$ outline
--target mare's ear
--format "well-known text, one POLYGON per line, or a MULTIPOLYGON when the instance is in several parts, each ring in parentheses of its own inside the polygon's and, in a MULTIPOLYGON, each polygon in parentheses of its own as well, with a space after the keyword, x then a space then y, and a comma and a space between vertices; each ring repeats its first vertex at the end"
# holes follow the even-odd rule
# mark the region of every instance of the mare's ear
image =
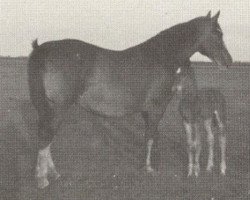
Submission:
POLYGON ((206 17, 210 19, 211 17, 211 10, 210 10, 207 15, 206 17))
POLYGON ((215 14, 216 15, 211 18, 212 20, 212 22, 218 22, 218 19, 220 15, 220 10, 215 14))

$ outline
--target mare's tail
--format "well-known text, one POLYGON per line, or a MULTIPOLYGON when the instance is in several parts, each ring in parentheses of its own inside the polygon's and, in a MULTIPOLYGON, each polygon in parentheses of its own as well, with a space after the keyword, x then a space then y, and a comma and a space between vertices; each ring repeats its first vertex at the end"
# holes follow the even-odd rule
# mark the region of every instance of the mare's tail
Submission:
POLYGON ((33 50, 30 55, 29 57, 28 66, 28 82, 30 97, 32 103, 36 109, 38 113, 39 117, 39 119, 44 119, 41 121, 46 121, 51 120, 51 119, 53 115, 48 99, 46 95, 44 84, 43 75, 45 71, 45 67, 46 51, 45 49, 38 45, 37 40, 34 40, 32 44, 33 50))

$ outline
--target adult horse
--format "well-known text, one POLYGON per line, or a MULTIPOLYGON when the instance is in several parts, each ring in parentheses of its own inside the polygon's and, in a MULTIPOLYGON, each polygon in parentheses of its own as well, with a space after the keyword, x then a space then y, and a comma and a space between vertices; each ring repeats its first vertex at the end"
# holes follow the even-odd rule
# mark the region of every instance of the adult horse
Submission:
POLYGON ((151 159, 151 153, 154 158, 153 150, 157 148, 157 143, 159 135, 157 128, 160 121, 173 94, 171 90, 175 80, 175 72, 179 66, 183 66, 195 52, 199 52, 205 55, 218 64, 229 66, 232 62, 232 58, 224 44, 222 36, 222 31, 218 23, 219 11, 215 16, 211 17, 210 11, 206 16, 199 17, 185 23, 180 24, 161 32, 145 42, 122 51, 116 51, 104 49, 91 44, 76 40, 64 40, 47 42, 39 46, 37 41, 33 42, 33 50, 29 58, 28 69, 28 80, 31 100, 37 111, 39 116, 38 145, 39 150, 36 170, 36 174, 38 182, 38 187, 43 188, 49 184, 47 177, 50 172, 55 178, 59 177, 54 165, 50 152, 50 146, 53 138, 58 128, 59 120, 62 110, 66 110, 69 106, 78 101, 86 109, 104 117, 121 117, 131 114, 140 112, 146 124, 145 143, 146 154, 145 158, 146 168, 148 172, 152 172, 151 159))

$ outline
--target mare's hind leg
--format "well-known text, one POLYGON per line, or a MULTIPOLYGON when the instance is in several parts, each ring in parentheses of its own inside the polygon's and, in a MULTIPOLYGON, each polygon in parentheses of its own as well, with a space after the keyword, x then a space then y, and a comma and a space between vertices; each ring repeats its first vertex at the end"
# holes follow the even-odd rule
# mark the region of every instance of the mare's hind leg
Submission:
POLYGON ((212 131, 212 120, 210 119, 208 119, 204 121, 204 125, 207 133, 207 139, 209 151, 207 167, 206 169, 207 171, 211 171, 214 166, 214 135, 212 131))
POLYGON ((55 166, 52 159, 51 154, 50 148, 51 142, 48 146, 43 149, 39 150, 37 164, 36 170, 38 183, 38 187, 42 189, 49 185, 48 177, 49 173, 54 179, 56 179, 60 177, 60 174, 56 171, 55 166))
POLYGON ((146 152, 146 169, 149 173, 154 171, 152 164, 153 158, 155 162, 157 158, 158 160, 159 158, 158 141, 159 137, 158 126, 159 121, 161 118, 161 116, 157 114, 153 114, 148 112, 142 112, 142 116, 145 122, 146 126, 145 134, 146 152))
POLYGON ((57 179, 61 175, 56 171, 51 154, 51 150, 50 148, 52 140, 54 136, 54 129, 52 126, 52 122, 47 118, 45 119, 40 119, 39 125, 38 136, 38 142, 39 148, 37 162, 36 171, 36 175, 38 183, 38 187, 42 189, 49 185, 48 177, 49 173, 53 178, 57 179))
POLYGON ((194 143, 192 137, 192 124, 190 123, 188 123, 184 121, 185 122, 183 122, 186 133, 188 146, 188 176, 191 176, 193 171, 194 164, 193 163, 193 155, 194 143))

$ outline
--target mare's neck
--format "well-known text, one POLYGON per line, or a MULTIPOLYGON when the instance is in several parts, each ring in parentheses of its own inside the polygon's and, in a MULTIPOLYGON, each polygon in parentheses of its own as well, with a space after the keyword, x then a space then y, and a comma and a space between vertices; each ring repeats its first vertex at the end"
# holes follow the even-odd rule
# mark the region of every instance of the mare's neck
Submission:
POLYGON ((155 55, 156 59, 161 60, 159 61, 164 62, 170 64, 173 62, 175 64, 182 63, 186 60, 190 58, 195 52, 197 52, 198 47, 197 49, 198 34, 197 27, 193 21, 192 21, 177 25, 166 30, 160 33, 153 38, 149 40, 145 46, 147 48, 153 50, 152 54, 155 55))

